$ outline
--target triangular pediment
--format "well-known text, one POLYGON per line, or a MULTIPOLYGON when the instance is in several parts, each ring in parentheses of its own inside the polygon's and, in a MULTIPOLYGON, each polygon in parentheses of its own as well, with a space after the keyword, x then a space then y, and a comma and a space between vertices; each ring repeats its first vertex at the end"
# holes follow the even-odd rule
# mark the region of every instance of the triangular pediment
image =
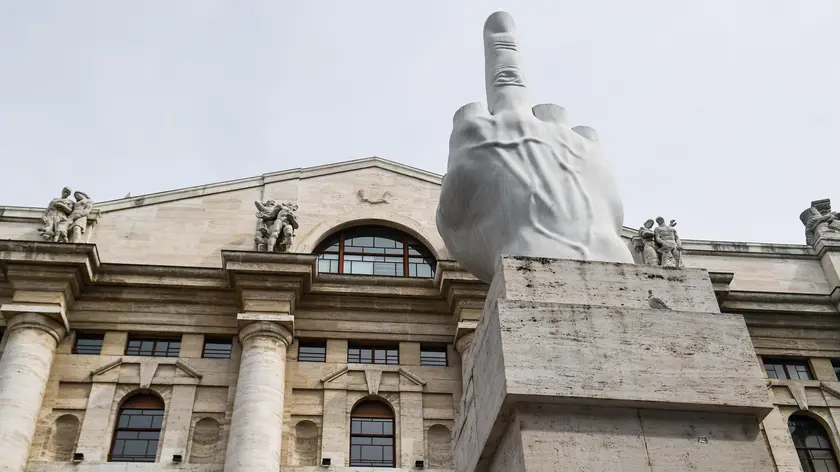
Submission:
MULTIPOLYGON (((423 170, 378 157, 370 157, 359 159, 317 166, 284 170, 247 178, 173 190, 106 201, 97 203, 96 207, 103 212, 117 211, 122 209, 133 208, 191 198, 241 190, 289 180, 302 180, 374 168, 437 185, 441 182, 442 176, 423 170)), ((376 199, 376 194, 369 198, 376 199)))

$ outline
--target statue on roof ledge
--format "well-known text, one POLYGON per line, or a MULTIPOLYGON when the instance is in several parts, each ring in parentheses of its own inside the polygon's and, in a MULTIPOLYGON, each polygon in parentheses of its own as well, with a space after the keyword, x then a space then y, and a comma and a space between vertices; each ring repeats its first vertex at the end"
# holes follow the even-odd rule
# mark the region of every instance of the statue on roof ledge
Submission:
POLYGON ((806 239, 806 243, 811 246, 815 245, 818 240, 825 239, 840 240, 840 213, 831 211, 830 199, 824 199, 811 202, 811 206, 800 214, 800 220, 805 227, 806 239))
POLYGON ((654 220, 649 218, 639 230, 639 236, 642 245, 638 248, 642 254, 643 263, 650 265, 657 265, 662 267, 683 268, 682 251, 682 246, 681 241, 675 227, 677 223, 673 218, 667 226, 664 219, 661 215, 654 220), (654 222, 658 225, 654 228, 654 222))
POLYGON ((277 204, 273 199, 264 202, 254 201, 258 211, 256 215, 259 220, 259 224, 255 238, 256 247, 257 251, 266 252, 288 252, 291 248, 295 230, 299 228, 294 212, 298 209, 297 205, 290 202, 277 204))
POLYGON ((93 208, 93 202, 86 193, 79 191, 74 192, 75 202, 70 197, 72 190, 66 186, 62 191, 61 197, 53 199, 48 205, 42 217, 44 225, 39 231, 42 238, 51 242, 60 242, 81 243, 85 242, 84 234, 86 230, 89 216, 93 208))

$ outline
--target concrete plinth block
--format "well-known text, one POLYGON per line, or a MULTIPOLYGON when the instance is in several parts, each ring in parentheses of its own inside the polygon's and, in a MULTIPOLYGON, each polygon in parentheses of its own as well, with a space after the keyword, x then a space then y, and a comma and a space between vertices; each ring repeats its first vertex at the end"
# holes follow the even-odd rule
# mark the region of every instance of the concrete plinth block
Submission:
POLYGON ((537 467, 544 460, 535 458, 546 452, 556 460, 574 456, 580 459, 569 470, 765 470, 751 467, 770 459, 758 431, 759 422, 773 409, 742 315, 720 314, 707 271, 696 269, 675 269, 608 263, 505 256, 499 263, 474 339, 471 363, 455 422, 456 472, 559 470, 559 463, 537 467), (578 451, 593 433, 601 440, 614 441, 613 453, 630 458, 640 456, 645 467, 617 469, 612 461, 583 461, 578 451), (708 468, 712 448, 742 455, 736 468, 708 468), (553 430, 569 424, 575 413, 586 410, 594 426, 560 434, 553 430), (688 454, 684 467, 649 468, 658 460, 664 465, 675 452, 675 448, 688 454), (675 309, 651 309, 647 302, 651 290, 675 309), (508 459, 498 456, 510 442, 522 443, 513 450, 527 451, 508 459), (679 440, 692 428, 709 430, 705 436, 698 433, 695 442, 679 440), (540 434, 531 434, 523 425, 533 423, 540 434), (622 427, 638 429, 636 436, 623 432, 622 427), (709 436, 716 438, 712 447, 693 449, 708 444, 709 436), (736 437, 726 444, 716 439, 736 437), (546 444, 534 446, 537 437, 546 444), (627 419, 615 423, 616 416, 627 419))

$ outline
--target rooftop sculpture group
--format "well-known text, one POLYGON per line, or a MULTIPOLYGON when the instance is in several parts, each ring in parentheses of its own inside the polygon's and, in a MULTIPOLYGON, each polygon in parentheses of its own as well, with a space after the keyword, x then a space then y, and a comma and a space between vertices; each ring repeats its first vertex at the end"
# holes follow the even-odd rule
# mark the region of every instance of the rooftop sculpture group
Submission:
POLYGON ((80 191, 73 193, 75 201, 69 197, 73 191, 66 186, 62 191, 61 197, 51 200, 44 213, 42 219, 44 225, 39 231, 42 238, 48 241, 57 242, 85 243, 84 233, 87 227, 88 218, 93 208, 93 202, 88 195, 80 191))
POLYGON ((659 216, 655 221, 658 226, 654 227, 654 220, 650 219, 645 222, 643 226, 639 229, 639 234, 642 244, 641 248, 643 263, 650 265, 656 265, 664 267, 673 267, 678 268, 683 267, 682 254, 682 244, 678 234, 675 229, 676 221, 672 219, 667 226, 663 217, 659 216))
POLYGON ((819 239, 831 239, 840 240, 840 213, 831 211, 830 200, 826 199, 812 202, 810 207, 800 214, 800 220, 805 225, 806 239, 806 244, 813 246, 819 239))
POLYGON ((569 127, 565 109, 553 104, 530 105, 512 17, 503 11, 490 15, 484 27, 486 104, 468 103, 455 113, 446 174, 443 178, 437 216, 437 227, 449 251, 460 264, 478 278, 487 282, 492 279, 496 264, 502 254, 633 263, 633 259, 629 249, 620 236, 623 224, 623 207, 614 178, 601 152, 596 131, 586 126, 569 127))
POLYGON ((258 251, 267 252, 288 252, 291 247, 295 230, 299 228, 294 212, 298 209, 297 205, 289 202, 277 204, 273 199, 264 202, 254 201, 258 210, 256 214, 259 224, 255 238, 256 247, 258 251))

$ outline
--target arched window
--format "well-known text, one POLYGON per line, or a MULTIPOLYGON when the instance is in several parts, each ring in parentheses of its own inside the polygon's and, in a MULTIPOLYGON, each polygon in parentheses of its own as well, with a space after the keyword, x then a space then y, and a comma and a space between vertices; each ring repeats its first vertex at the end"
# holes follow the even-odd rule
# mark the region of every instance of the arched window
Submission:
POLYGON ((804 415, 792 415, 789 420, 789 428, 804 472, 836 472, 840 471, 830 440, 824 428, 814 419, 804 415))
POLYGON ((127 400, 120 409, 117 422, 109 461, 114 462, 155 462, 164 414, 164 402, 154 395, 135 395, 127 400))
POLYGON ((428 249, 415 239, 404 233, 390 228, 375 226, 361 226, 339 231, 322 242, 314 252, 319 254, 319 273, 332 273, 427 278, 434 277, 435 259, 428 249))
POLYGON ((395 467, 395 455, 394 416, 392 411, 386 404, 376 401, 363 401, 356 406, 351 413, 350 458, 350 466, 365 467, 395 467))

